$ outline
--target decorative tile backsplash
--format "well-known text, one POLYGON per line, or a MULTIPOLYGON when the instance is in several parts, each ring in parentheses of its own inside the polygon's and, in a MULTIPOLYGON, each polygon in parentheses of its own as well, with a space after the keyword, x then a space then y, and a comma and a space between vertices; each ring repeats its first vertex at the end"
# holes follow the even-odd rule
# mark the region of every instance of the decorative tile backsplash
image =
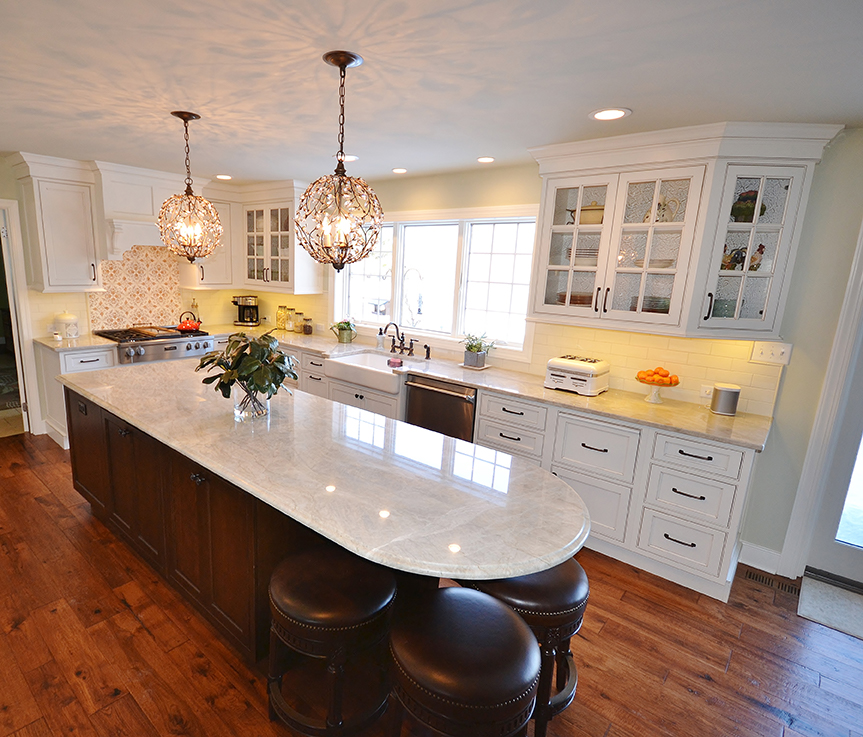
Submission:
POLYGON ((92 330, 123 328, 136 325, 176 325, 182 309, 177 258, 164 247, 146 246, 134 246, 118 261, 103 261, 101 265, 102 281, 105 291, 88 294, 90 321, 92 330))

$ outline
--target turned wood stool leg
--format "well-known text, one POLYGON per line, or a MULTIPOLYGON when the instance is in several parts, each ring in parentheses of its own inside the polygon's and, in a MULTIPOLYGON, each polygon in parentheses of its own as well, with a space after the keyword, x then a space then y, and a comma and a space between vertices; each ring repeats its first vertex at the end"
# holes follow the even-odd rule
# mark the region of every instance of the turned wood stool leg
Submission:
POLYGON ((541 661, 541 667, 536 702, 533 715, 534 721, 534 737, 545 737, 548 723, 550 719, 550 703, 555 657, 555 648, 549 633, 547 631, 540 643, 541 661))
POLYGON ((570 643, 572 638, 567 638, 558 645, 556 656, 557 673, 556 674, 556 690, 561 691, 565 686, 568 680, 569 670, 567 658, 571 656, 570 643))
POLYGON ((340 648, 329 658, 328 671, 328 679, 330 694, 330 700, 327 718, 327 724, 328 728, 336 729, 342 726, 342 706, 344 686, 346 654, 344 648, 340 648))

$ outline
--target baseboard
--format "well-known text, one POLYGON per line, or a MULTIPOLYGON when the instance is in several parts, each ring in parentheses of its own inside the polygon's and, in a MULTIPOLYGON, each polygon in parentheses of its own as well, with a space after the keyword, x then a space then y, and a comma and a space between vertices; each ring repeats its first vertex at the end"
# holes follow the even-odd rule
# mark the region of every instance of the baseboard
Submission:
POLYGON ((69 449, 69 441, 65 426, 62 428, 48 418, 45 423, 47 433, 61 448, 65 450, 69 449))
POLYGON ((771 574, 777 574, 780 561, 781 553, 767 548, 743 541, 741 541, 741 548, 738 562, 771 574))

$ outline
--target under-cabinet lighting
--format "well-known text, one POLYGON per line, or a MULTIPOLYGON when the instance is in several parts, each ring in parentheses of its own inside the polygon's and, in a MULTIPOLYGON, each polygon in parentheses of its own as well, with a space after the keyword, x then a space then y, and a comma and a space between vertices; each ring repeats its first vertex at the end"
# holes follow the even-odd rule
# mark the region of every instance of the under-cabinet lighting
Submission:
POLYGON ((487 156, 483 156, 476 159, 480 163, 490 163, 494 162, 495 158, 487 156))
POLYGON ((608 121, 617 120, 631 115, 632 110, 627 108, 610 108, 597 110, 590 113, 589 117, 599 121, 608 121))

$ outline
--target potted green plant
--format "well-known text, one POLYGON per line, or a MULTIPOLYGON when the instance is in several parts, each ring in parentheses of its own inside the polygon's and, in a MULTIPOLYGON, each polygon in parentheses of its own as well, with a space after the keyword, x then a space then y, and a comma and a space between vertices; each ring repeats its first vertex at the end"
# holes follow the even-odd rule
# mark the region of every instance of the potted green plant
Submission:
POLYGON ((465 344, 464 359, 464 366, 475 368, 484 368, 488 350, 494 347, 494 341, 487 341, 485 333, 481 336, 477 336, 470 334, 466 334, 462 342, 465 344))
POLYGON ((298 379, 297 373, 293 370, 296 360, 279 349, 277 340, 270 331, 258 337, 249 336, 241 332, 230 335, 226 346, 223 350, 210 352, 201 357, 196 371, 220 369, 219 373, 214 373, 202 379, 204 384, 210 384, 226 398, 234 397, 234 407, 235 419, 239 421, 268 414, 270 397, 276 394, 286 378, 298 379))
POLYGON ((343 343, 350 343, 358 334, 353 323, 350 319, 344 319, 331 326, 331 331, 338 336, 338 342, 343 343))

